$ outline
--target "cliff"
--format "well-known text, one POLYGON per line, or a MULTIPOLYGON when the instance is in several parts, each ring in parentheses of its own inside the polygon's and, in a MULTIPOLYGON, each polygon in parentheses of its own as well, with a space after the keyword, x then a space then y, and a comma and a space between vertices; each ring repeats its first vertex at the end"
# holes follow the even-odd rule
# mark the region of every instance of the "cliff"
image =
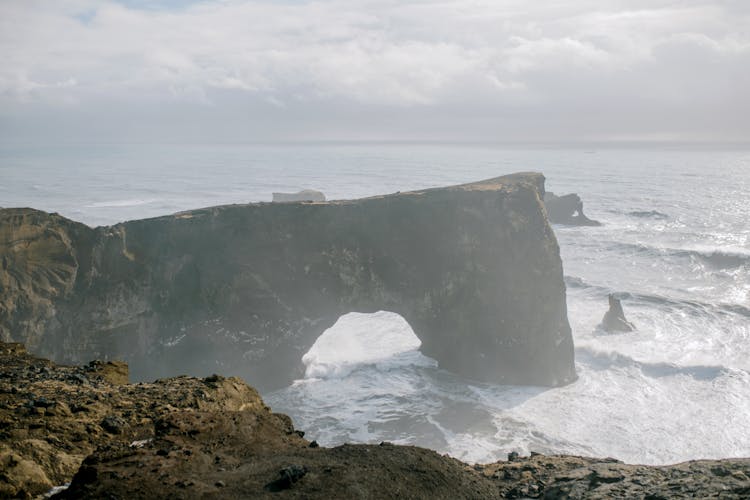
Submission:
POLYGON ((444 368, 467 377, 499 383, 558 385, 575 379, 572 339, 567 317, 563 277, 558 245, 543 208, 544 179, 541 174, 525 173, 464 185, 346 201, 221 206, 93 229, 55 214, 28 209, 0 209, 0 339, 26 343, 30 351, 61 362, 80 363, 94 358, 127 360, 135 381, 180 374, 205 375, 215 372, 241 376, 263 390, 286 385, 301 374, 301 358, 321 333, 348 312, 394 311, 404 317, 422 342, 421 350, 444 368))
POLYGON ((256 391, 240 380, 214 375, 203 379, 178 377, 147 384, 126 384, 126 364, 94 362, 82 367, 65 367, 28 355, 20 345, 0 344, 0 498, 32 498, 47 492, 52 486, 73 483, 54 498, 192 499, 199 498, 498 498, 747 498, 750 493, 750 459, 690 462, 664 467, 629 465, 610 459, 535 455, 523 458, 511 453, 508 461, 473 466, 427 449, 383 443, 379 445, 344 445, 327 449, 304 439, 303 432, 295 430, 289 417, 269 411, 256 391))

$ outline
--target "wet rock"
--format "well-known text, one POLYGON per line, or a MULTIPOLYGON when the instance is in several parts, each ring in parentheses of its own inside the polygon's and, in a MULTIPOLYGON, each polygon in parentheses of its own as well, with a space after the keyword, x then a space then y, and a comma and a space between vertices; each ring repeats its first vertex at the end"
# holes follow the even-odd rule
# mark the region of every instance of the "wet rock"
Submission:
POLYGON ((606 332, 614 333, 617 332, 629 332, 636 329, 634 325, 625 318, 624 311, 621 302, 611 294, 608 297, 609 305, 609 309, 605 314, 599 327, 606 332))

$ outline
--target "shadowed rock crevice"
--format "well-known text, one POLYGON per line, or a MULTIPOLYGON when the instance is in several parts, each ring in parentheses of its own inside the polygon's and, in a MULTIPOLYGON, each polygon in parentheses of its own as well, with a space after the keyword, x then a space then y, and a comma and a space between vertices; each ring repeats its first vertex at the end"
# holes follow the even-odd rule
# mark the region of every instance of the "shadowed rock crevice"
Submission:
POLYGON ((265 390, 286 385, 302 373, 301 359, 316 339, 344 313, 389 310, 404 316, 422 343, 421 350, 444 368, 467 377, 501 383, 556 385, 574 380, 573 345, 567 317, 560 251, 541 202, 544 179, 541 174, 517 174, 472 184, 346 201, 221 206, 93 229, 56 215, 28 209, 0 209, 0 253, 8 267, 0 272, 0 333, 1 339, 26 342, 31 351, 60 361, 81 363, 89 359, 122 358, 129 362, 131 379, 141 380, 178 374, 206 375, 217 371, 240 376, 265 390))

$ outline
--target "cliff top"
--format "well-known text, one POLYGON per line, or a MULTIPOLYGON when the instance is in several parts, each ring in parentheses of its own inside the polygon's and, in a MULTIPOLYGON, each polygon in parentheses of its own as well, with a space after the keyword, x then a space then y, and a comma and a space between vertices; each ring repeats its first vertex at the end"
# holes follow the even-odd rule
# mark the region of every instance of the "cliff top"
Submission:
MULTIPOLYGON (((544 185, 545 179, 543 174, 536 172, 520 172, 503 176, 457 185, 422 189, 378 195, 363 198, 319 201, 310 201, 274 202, 273 205, 295 204, 318 205, 344 205, 376 200, 403 197, 418 196, 443 192, 478 191, 497 191, 514 189, 520 186, 531 186, 537 189, 541 199, 544 197, 545 190, 544 185)), ((231 204, 197 208, 140 220, 149 220, 171 218, 189 219, 197 215, 224 209, 230 207, 256 206, 271 205, 271 202, 262 201, 243 204, 231 204)), ((0 216, 21 216, 35 213, 46 214, 46 212, 30 207, 0 207, 0 216)), ((65 218, 54 212, 49 215, 65 218)), ((128 222, 123 222, 114 225, 123 224, 128 222)))

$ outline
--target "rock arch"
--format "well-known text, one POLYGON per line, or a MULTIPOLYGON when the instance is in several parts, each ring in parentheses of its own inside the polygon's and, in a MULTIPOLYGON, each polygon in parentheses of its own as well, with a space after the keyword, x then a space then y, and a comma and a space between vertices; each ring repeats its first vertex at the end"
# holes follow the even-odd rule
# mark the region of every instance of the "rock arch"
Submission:
POLYGON ((405 352, 413 351, 419 348, 421 343, 406 320, 398 314, 391 311, 378 311, 374 313, 348 313, 340 317, 333 326, 322 333, 314 342, 310 349, 303 355, 302 360, 305 367, 305 377, 324 378, 331 376, 337 377, 343 373, 347 373, 359 365, 379 362, 405 352))
POLYGON ((31 350, 68 363, 117 356, 129 362, 134 380, 183 373, 199 375, 215 372, 242 376, 250 383, 264 389, 281 387, 300 375, 300 360, 318 336, 346 312, 394 311, 404 317, 422 342, 421 350, 447 369, 470 378, 501 383, 556 385, 574 380, 573 352, 559 249, 542 204, 544 178, 539 174, 517 174, 476 183, 346 201, 221 206, 93 229, 52 214, 26 209, 0 210, 0 251, 8 265, 0 273, 3 295, 0 310, 0 334, 4 340, 25 341, 31 350))

